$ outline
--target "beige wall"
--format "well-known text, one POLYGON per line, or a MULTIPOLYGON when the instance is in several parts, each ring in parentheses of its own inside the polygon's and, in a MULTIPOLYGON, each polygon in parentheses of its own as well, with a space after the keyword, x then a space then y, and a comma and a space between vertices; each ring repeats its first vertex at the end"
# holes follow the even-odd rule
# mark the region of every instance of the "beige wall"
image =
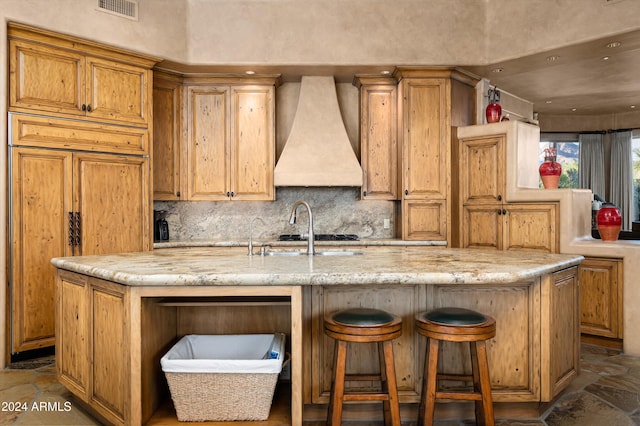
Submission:
MULTIPOLYGON (((0 0, 0 40, 6 40, 6 21, 17 21, 186 63, 197 64, 303 64, 480 65, 612 34, 640 28, 640 2, 630 0, 603 7, 603 0, 384 0, 139 0, 140 21, 135 22, 96 11, 94 0, 0 0)), ((0 84, 0 140, 6 145, 6 84, 0 84)), ((0 367, 5 353, 4 342, 5 294, 0 293, 0 367)), ((0 44, 0 64, 7 63, 6 42, 0 44)), ((6 150, 0 150, 0 170, 6 170, 6 150)), ((4 245, 0 245, 0 267, 6 267, 4 245)), ((7 82, 6 65, 0 67, 0 81, 7 82)), ((0 201, 0 215, 6 218, 6 201, 0 201)), ((6 241, 6 227, 0 227, 0 240, 6 241)), ((0 175, 0 186, 6 187, 6 174, 0 175)), ((6 288, 3 277, 0 284, 6 288)))

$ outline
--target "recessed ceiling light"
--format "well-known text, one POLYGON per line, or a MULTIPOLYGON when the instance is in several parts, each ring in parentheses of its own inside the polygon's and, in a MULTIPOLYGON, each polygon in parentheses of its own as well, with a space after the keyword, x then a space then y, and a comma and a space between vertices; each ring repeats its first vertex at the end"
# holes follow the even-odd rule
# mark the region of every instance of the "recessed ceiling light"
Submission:
POLYGON ((557 55, 551 55, 546 58, 547 61, 552 62, 557 60, 561 57, 557 55))
POLYGON ((635 105, 631 105, 630 107, 631 109, 635 109, 637 107, 635 105))
POLYGON ((380 73, 383 75, 389 75, 390 73, 390 71, 386 70, 382 70, 380 73))
POLYGON ((622 44, 619 42, 611 42, 606 45, 607 48, 616 48, 620 46, 622 44))
POLYGON ((551 100, 548 100, 544 103, 549 104, 550 104, 554 101, 551 100))
POLYGON ((496 68, 492 69, 492 72, 495 73, 499 73, 504 71, 504 69, 502 68, 496 68))
POLYGON ((255 71, 249 70, 245 71, 245 74, 250 75, 254 75, 255 73, 255 71))
POLYGON ((606 61, 610 59, 610 58, 609 56, 605 56, 601 58, 603 59, 601 60, 606 61))
POLYGON ((572 108, 572 109, 570 110, 574 112, 578 110, 576 108, 572 108))

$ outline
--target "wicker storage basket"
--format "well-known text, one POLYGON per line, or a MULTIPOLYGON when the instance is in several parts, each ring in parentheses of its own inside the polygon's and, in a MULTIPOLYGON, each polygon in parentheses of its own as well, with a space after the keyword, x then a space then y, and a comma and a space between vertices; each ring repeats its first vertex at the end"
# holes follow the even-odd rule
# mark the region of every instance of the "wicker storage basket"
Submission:
POLYGON ((264 420, 268 418, 275 388, 282 365, 284 350, 284 335, 279 333, 271 335, 220 335, 216 336, 198 335, 184 336, 161 360, 162 367, 166 377, 179 421, 213 421, 264 420))

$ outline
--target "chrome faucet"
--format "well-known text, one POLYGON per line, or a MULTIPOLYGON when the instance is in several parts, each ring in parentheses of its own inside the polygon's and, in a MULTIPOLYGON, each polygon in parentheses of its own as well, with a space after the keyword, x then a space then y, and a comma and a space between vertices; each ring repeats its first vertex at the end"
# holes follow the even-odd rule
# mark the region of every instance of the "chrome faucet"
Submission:
POLYGON ((310 206, 307 202, 298 200, 293 205, 290 217, 289 223, 293 225, 296 223, 297 214, 297 210, 298 206, 303 205, 307 209, 308 215, 309 228, 308 233, 308 240, 307 255, 315 255, 314 242, 315 237, 314 235, 313 222, 313 218, 312 211, 310 206))

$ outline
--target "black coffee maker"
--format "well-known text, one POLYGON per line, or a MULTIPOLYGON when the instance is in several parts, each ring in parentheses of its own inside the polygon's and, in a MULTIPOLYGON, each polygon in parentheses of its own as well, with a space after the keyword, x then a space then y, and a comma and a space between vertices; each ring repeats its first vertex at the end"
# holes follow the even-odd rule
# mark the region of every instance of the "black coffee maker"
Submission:
POLYGON ((168 224, 166 220, 167 211, 163 210, 154 210, 154 241, 164 241, 169 240, 169 231, 168 224))

